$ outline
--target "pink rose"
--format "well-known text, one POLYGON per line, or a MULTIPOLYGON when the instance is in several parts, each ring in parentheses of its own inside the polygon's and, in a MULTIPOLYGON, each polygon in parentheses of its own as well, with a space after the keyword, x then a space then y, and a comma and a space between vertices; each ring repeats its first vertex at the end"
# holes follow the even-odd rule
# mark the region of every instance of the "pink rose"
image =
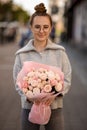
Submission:
POLYGON ((61 91, 63 86, 61 85, 63 84, 59 83, 55 86, 55 90, 58 92, 60 92, 61 91))
POLYGON ((55 80, 50 80, 50 82, 52 86, 56 86, 58 82, 58 81, 54 79, 55 80))
POLYGON ((43 87, 43 84, 42 83, 38 83, 37 87, 40 89, 44 88, 43 87))
POLYGON ((41 83, 41 79, 39 78, 37 79, 38 83, 41 83))
POLYGON ((43 91, 46 92, 51 92, 52 88, 51 85, 47 84, 49 85, 45 85, 43 88, 43 91))
POLYGON ((50 71, 48 71, 47 74, 48 75, 48 79, 53 80, 51 79, 55 79, 55 75, 54 72, 50 71))
POLYGON ((32 92, 33 88, 31 85, 30 85, 28 86, 29 90, 31 90, 32 92))
POLYGON ((47 78, 47 74, 45 73, 41 73, 40 76, 41 81, 42 80, 46 80, 47 78))
POLYGON ((29 80, 27 81, 29 85, 32 81, 32 78, 31 77, 27 79, 29 80))
POLYGON ((29 77, 33 77, 35 74, 36 73, 32 71, 28 73, 27 76, 29 77))
POLYGON ((23 88, 27 88, 28 86, 28 82, 24 80, 23 83, 23 88))
POLYGON ((37 80, 33 80, 32 78, 31 85, 31 86, 36 87, 38 85, 38 81, 37 80))
POLYGON ((24 94, 25 93, 26 94, 28 90, 27 88, 23 88, 22 90, 24 94))
POLYGON ((27 97, 32 98, 33 96, 33 92, 29 90, 28 90, 26 94, 27 97))
POLYGON ((36 95, 40 94, 40 89, 38 88, 33 88, 33 94, 36 95))
POLYGON ((59 74, 56 74, 56 78, 59 82, 61 79, 61 78, 59 74))

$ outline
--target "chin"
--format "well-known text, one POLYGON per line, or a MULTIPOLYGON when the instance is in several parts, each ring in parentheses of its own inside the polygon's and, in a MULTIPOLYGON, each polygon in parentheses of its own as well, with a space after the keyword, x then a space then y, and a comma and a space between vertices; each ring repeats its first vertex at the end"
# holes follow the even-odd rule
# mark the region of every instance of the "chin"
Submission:
POLYGON ((46 38, 39 38, 36 40, 41 41, 46 41, 46 38))

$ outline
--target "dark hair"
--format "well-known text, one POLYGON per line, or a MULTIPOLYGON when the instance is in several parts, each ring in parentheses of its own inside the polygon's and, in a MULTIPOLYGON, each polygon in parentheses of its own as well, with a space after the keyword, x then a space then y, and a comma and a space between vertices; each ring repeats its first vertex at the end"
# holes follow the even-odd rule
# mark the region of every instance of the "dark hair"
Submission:
POLYGON ((50 15, 48 14, 46 9, 43 3, 41 3, 39 4, 34 7, 35 11, 32 15, 30 19, 30 25, 32 26, 34 18, 37 16, 47 16, 49 18, 51 26, 52 26, 52 19, 50 15))

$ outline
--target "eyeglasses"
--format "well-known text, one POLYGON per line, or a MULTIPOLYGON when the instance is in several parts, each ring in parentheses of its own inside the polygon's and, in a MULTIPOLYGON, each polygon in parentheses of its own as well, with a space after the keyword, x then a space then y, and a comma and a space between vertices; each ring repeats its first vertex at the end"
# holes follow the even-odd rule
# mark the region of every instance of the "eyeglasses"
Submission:
POLYGON ((42 30, 45 32, 48 32, 49 30, 49 25, 45 25, 41 26, 39 25, 35 25, 34 28, 35 31, 38 32, 42 30))

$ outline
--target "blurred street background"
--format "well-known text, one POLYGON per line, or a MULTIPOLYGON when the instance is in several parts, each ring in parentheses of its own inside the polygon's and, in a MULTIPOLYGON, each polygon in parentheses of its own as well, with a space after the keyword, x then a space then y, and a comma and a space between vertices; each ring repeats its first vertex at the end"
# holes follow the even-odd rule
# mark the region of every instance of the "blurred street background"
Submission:
MULTIPOLYGON (((64 106, 65 126, 65 130, 87 130, 87 76, 87 1, 85 0, 48 0, 38 1, 34 0, 32 4, 29 0, 25 1, 21 0, 0 0, 0 130, 20 130, 20 114, 21 110, 20 97, 15 90, 12 73, 15 56, 15 52, 20 48, 26 45, 29 40, 33 37, 31 31, 29 27, 29 19, 33 10, 29 7, 33 6, 32 9, 38 3, 43 2, 45 3, 48 9, 48 11, 51 15, 53 20, 53 27, 52 31, 50 35, 50 39, 57 43, 55 44, 60 44, 65 47, 71 63, 72 69, 72 83, 71 88, 69 92, 64 98, 64 106), (26 5, 23 3, 27 3, 28 7, 22 5, 26 5)), ((45 130, 43 126, 41 126, 41 130, 45 130)))

